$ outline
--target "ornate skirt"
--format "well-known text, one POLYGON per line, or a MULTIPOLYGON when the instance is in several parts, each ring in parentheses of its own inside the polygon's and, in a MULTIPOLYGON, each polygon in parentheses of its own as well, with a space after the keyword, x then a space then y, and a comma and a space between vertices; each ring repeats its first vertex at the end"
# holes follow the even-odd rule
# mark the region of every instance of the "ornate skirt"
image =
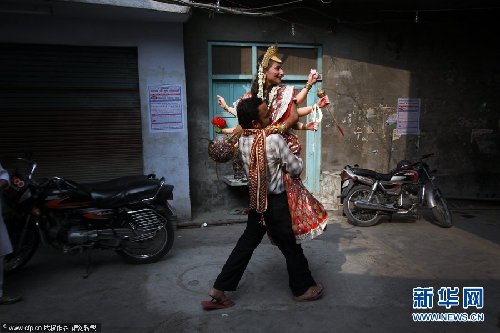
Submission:
POLYGON ((298 243, 302 241, 312 239, 319 235, 321 235, 326 227, 328 215, 323 206, 307 189, 299 178, 291 178, 288 174, 284 174, 284 181, 287 193, 289 208, 292 220, 292 229, 298 243))

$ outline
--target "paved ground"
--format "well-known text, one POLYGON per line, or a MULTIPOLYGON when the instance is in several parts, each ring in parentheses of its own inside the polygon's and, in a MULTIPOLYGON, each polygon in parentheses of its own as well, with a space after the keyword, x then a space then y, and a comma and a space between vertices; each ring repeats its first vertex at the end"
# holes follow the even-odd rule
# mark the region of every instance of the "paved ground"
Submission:
POLYGON ((163 260, 155 264, 139 266, 127 265, 111 251, 95 251, 90 278, 84 279, 86 257, 65 255, 46 249, 41 249, 24 269, 7 277, 6 288, 11 293, 24 295, 24 301, 14 305, 0 307, 0 322, 48 323, 81 322, 102 324, 102 332, 354 332, 500 332, 500 208, 498 204, 480 205, 476 202, 453 202, 452 206, 456 227, 444 230, 423 219, 399 219, 368 228, 352 227, 340 216, 329 227, 325 234, 303 245, 315 278, 325 286, 326 294, 320 301, 300 305, 293 301, 287 287, 287 275, 283 258, 276 247, 272 246, 267 239, 257 249, 237 292, 230 294, 237 304, 234 308, 205 313, 199 305, 200 300, 208 299, 207 292, 244 227, 241 223, 228 225, 178 229, 173 249, 163 260), (412 290, 417 287, 435 287, 434 308, 426 312, 477 312, 485 314, 485 321, 478 323, 418 323, 412 321, 412 290), (437 290, 441 287, 484 287, 484 309, 463 310, 461 306, 449 310, 437 306, 437 290))

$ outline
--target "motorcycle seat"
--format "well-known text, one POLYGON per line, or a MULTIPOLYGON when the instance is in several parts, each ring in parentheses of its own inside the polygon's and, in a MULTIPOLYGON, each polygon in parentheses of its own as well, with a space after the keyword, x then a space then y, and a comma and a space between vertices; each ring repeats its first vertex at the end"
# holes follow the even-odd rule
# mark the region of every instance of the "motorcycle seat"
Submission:
POLYGON ((387 174, 379 173, 375 171, 367 169, 357 168, 352 168, 353 172, 358 175, 368 177, 373 179, 386 181, 390 181, 393 175, 393 172, 387 174))
POLYGON ((105 208, 112 208, 121 206, 130 202, 138 201, 144 199, 150 198, 157 194, 160 183, 159 179, 151 179, 143 175, 137 176, 127 176, 106 181, 103 182, 80 184, 81 188, 85 190, 91 197, 93 201, 97 203, 98 206, 105 208))

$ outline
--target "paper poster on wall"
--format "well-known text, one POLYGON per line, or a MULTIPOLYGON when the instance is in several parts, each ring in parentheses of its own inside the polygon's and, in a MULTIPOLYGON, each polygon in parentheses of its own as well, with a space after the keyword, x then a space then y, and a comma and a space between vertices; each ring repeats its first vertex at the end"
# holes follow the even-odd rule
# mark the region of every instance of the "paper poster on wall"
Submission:
POLYGON ((160 85, 158 86, 149 86, 149 93, 150 125, 151 132, 170 132, 183 131, 184 127, 182 95, 181 85, 160 85))
POLYGON ((416 135, 420 134, 419 124, 420 112, 420 104, 421 106, 420 98, 398 98, 397 115, 397 130, 399 135, 416 135))

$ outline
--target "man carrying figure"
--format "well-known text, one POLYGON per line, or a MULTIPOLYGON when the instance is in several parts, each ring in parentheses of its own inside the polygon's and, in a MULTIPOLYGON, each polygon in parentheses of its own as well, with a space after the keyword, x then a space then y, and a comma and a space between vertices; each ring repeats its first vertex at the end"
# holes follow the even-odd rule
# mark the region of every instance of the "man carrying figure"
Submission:
POLYGON ((315 282, 308 267, 308 263, 300 244, 297 244, 292 228, 291 219, 283 177, 283 171, 294 177, 298 177, 302 171, 303 163, 301 159, 290 151, 286 142, 280 134, 273 134, 273 126, 269 126, 271 122, 270 113, 266 104, 260 98, 251 97, 240 101, 237 112, 239 123, 244 130, 239 142, 243 163, 249 180, 250 210, 246 228, 226 262, 209 293, 212 300, 200 302, 204 310, 221 309, 233 306, 234 302, 227 297, 224 292, 236 290, 240 280, 254 251, 268 230, 273 241, 285 256, 289 278, 289 286, 296 301, 312 301, 321 297, 324 289, 315 282))

